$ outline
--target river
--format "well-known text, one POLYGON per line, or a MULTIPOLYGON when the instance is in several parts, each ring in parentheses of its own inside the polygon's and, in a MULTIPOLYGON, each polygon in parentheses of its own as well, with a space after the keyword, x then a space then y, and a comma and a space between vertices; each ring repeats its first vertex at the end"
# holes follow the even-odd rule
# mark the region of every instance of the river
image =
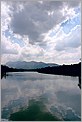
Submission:
POLYGON ((81 121, 81 91, 79 87, 78 86, 78 77, 65 76, 59 75, 43 74, 35 72, 14 72, 10 73, 7 73, 7 76, 2 78, 1 83, 1 118, 6 120, 10 120, 15 121, 13 120, 26 121, 32 121, 36 120, 41 121, 39 120, 45 121, 49 121, 49 120, 53 121, 60 120, 67 121, 65 120, 72 121, 81 121))

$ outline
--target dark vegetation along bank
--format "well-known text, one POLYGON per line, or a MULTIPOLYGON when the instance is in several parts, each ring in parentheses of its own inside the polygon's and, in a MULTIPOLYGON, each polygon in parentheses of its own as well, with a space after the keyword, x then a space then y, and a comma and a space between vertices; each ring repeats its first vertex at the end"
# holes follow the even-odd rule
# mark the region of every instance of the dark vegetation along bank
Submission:
POLYGON ((60 75, 73 76, 77 76, 81 77, 81 62, 77 64, 67 65, 63 65, 55 67, 49 67, 38 69, 37 71, 40 73, 55 74, 60 75))
POLYGON ((27 69, 29 70, 25 69, 21 69, 11 68, 7 67, 9 66, 1 65, 1 78, 4 76, 6 76, 6 73, 9 72, 18 72, 31 71, 35 71, 35 69, 27 69))
POLYGON ((8 66, 2 65, 1 66, 1 78, 4 76, 6 76, 6 73, 9 72, 16 72, 31 71, 37 71, 39 73, 54 74, 59 75, 74 76, 78 76, 79 78, 79 84, 78 84, 81 89, 81 62, 77 64, 65 65, 61 65, 52 67, 48 67, 36 69, 23 69, 9 68, 8 66))
POLYGON ((40 73, 53 74, 60 75, 73 76, 78 76, 79 80, 79 84, 78 85, 80 89, 81 87, 81 62, 77 64, 65 65, 63 65, 55 67, 48 67, 39 69, 36 71, 40 73))

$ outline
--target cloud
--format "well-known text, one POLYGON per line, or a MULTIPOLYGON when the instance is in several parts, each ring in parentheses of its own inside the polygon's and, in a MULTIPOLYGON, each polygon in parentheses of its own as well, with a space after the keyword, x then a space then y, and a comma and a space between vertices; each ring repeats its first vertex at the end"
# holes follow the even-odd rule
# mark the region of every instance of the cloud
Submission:
POLYGON ((75 7, 82 5, 81 4, 80 5, 81 1, 82 0, 77 0, 79 1, 67 1, 66 4, 69 5, 67 6, 72 8, 75 7))
MULTIPOLYGON (((82 32, 81 31, 81 29, 79 25, 77 26, 71 30, 72 31, 68 34, 67 35, 62 32, 60 32, 61 34, 60 38, 58 39, 56 44, 55 48, 57 51, 61 51, 66 49, 69 48, 78 48, 81 44, 81 34, 80 36, 81 33, 78 32, 82 32), (63 37, 61 40, 61 35, 63 37), (78 33, 80 34, 78 36, 78 33)), ((61 29, 61 31, 62 31, 62 30, 61 29)))
POLYGON ((71 13, 70 9, 69 7, 66 12, 67 14, 64 15, 64 17, 61 11, 63 6, 64 9, 64 4, 66 3, 59 1, 55 1, 45 2, 47 1, 43 2, 43 4, 41 4, 38 2, 33 2, 21 3, 20 1, 20 4, 14 3, 13 3, 12 7, 12 11, 10 27, 12 29, 13 33, 18 34, 22 36, 27 35, 29 38, 29 42, 33 44, 37 42, 41 42, 43 40, 39 39, 41 38, 41 34, 45 33, 47 32, 62 21, 68 17, 66 16, 71 16, 72 13, 72 17, 73 15, 73 11, 74 13, 73 8, 71 13), (22 9, 21 10, 17 8, 21 8, 19 7, 22 6, 22 9), (49 14, 49 13, 53 13, 54 14, 49 14))
POLYGON ((53 1, 27 1, 13 2, 15 1, 9 2, 11 1, 6 2, 2 1, 1 4, 1 34, 2 34, 1 38, 1 42, 2 62, 4 62, 16 60, 20 60, 31 61, 31 60, 49 62, 53 62, 62 64, 63 63, 72 63, 77 62, 80 57, 80 47, 81 43, 80 34, 80 22, 78 18, 80 19, 80 3, 81 2, 77 1, 77 5, 73 0, 73 2, 53 1), (79 11, 74 11, 79 8, 79 11), (73 18, 76 18, 77 15, 77 20, 73 18), (74 59, 74 54, 76 55, 74 59), (63 23, 64 25, 61 24, 63 23))
POLYGON ((5 36, 2 36, 1 41, 3 42, 1 43, 1 54, 18 54, 19 51, 18 51, 20 48, 18 44, 14 44, 12 43, 9 38, 5 38, 5 36), (3 41, 2 41, 3 40, 3 41))

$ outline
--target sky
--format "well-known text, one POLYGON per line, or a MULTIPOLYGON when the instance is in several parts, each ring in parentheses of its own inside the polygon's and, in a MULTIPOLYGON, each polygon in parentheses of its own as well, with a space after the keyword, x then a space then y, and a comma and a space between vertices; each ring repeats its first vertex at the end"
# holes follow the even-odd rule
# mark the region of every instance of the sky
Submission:
POLYGON ((40 62, 40 61, 44 62, 62 64, 72 64, 80 62, 81 56, 81 4, 80 0, 64 1, 58 1, 52 0, 54 1, 45 1, 47 0, 41 1, 34 1, 28 0, 30 1, 25 1, 21 0, 23 1, 1 1, 1 63, 4 64, 7 62, 12 61, 35 61, 40 62))

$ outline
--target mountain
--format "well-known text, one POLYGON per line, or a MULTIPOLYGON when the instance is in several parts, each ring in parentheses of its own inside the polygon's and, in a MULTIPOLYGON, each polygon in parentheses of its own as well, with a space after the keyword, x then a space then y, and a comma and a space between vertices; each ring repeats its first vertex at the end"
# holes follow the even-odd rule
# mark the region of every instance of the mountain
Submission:
POLYGON ((14 68, 21 69, 33 69, 42 68, 55 66, 59 66, 59 65, 54 63, 50 63, 38 62, 33 61, 29 62, 23 61, 17 61, 15 62, 7 62, 6 65, 7 66, 14 68))

